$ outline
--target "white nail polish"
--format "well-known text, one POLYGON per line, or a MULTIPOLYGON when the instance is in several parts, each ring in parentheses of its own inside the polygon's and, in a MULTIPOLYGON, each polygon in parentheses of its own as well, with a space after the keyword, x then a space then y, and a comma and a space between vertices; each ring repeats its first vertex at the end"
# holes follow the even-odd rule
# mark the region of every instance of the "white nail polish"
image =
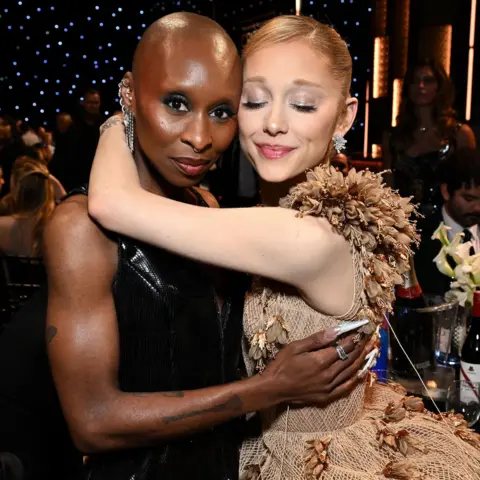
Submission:
POLYGON ((338 335, 339 336, 351 331, 355 330, 369 323, 370 319, 364 319, 353 322, 346 322, 336 327, 336 331, 338 335))

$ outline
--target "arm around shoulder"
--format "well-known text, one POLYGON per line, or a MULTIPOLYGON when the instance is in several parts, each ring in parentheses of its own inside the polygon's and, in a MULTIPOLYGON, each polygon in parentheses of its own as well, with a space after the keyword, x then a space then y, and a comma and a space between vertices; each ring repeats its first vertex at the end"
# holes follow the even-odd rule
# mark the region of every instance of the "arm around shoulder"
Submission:
POLYGON ((119 359, 118 331, 111 285, 116 268, 116 249, 87 214, 86 197, 72 197, 59 206, 45 232, 45 258, 49 281, 49 299, 47 325, 48 352, 54 378, 63 410, 73 438, 79 449, 87 453, 152 445, 158 441, 190 434, 196 431, 206 429, 248 412, 259 410, 278 403, 283 397, 278 393, 279 389, 268 378, 255 377, 232 384, 185 392, 131 393, 120 391, 117 380, 119 359))

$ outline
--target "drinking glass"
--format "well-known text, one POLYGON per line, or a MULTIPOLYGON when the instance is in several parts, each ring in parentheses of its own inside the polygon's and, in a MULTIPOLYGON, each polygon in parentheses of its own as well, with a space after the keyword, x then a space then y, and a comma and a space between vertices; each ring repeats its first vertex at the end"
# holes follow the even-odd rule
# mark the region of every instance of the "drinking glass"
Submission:
POLYGON ((462 380, 453 382, 447 390, 446 401, 446 411, 454 410, 457 413, 462 414, 467 422, 469 427, 472 427, 480 418, 480 383, 470 382, 468 385, 465 381, 462 380))

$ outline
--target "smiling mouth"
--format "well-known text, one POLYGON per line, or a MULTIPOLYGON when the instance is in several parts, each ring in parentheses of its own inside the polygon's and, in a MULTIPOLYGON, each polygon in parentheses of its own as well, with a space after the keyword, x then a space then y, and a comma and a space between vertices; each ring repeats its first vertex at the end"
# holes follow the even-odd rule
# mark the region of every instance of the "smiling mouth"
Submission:
POLYGON ((260 154, 265 158, 269 160, 273 160, 282 158, 286 156, 296 149, 296 147, 291 147, 279 145, 263 144, 255 144, 260 154))

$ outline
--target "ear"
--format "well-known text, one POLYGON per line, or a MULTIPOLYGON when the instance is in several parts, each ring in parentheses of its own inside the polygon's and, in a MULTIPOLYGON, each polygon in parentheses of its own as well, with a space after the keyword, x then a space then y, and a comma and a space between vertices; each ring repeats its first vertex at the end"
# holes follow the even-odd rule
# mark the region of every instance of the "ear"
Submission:
POLYGON ((121 82, 120 87, 120 95, 123 105, 130 110, 135 114, 135 102, 134 87, 134 83, 133 76, 131 72, 127 72, 124 76, 121 82))
POLYGON ((343 111, 338 121, 337 126, 335 130, 334 135, 343 136, 350 130, 356 117, 358 109, 358 99, 354 97, 350 97, 346 99, 344 106, 343 111))
POLYGON ((443 198, 444 202, 447 202, 451 199, 450 194, 448 191, 447 185, 444 183, 443 182, 440 186, 441 193, 443 198))

